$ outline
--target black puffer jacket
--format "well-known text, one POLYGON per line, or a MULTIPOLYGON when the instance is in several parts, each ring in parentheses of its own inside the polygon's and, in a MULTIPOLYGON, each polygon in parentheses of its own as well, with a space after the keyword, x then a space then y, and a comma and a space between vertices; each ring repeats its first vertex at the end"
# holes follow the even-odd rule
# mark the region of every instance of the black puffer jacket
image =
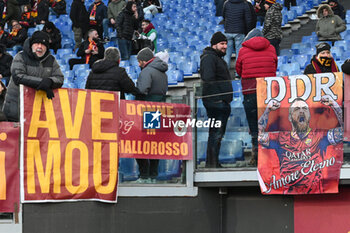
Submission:
POLYGON ((48 50, 42 59, 36 58, 31 50, 30 43, 31 38, 28 38, 24 43, 23 50, 16 55, 12 63, 11 70, 12 75, 8 87, 3 108, 3 111, 9 121, 19 121, 19 83, 29 87, 36 89, 44 78, 49 78, 52 82, 51 88, 54 89, 61 87, 63 85, 64 77, 56 60, 54 56, 52 56, 48 50))
POLYGON ((317 72, 315 66, 317 66, 319 67, 321 71, 320 73, 338 72, 339 70, 339 69, 336 64, 333 58, 332 59, 332 65, 330 66, 325 66, 320 63, 316 57, 316 55, 314 55, 311 60, 309 64, 305 67, 304 74, 316 74, 317 72), (334 66, 334 71, 332 71, 332 66, 334 66))
POLYGON ((70 18, 72 22, 72 27, 81 28, 83 32, 83 33, 87 32, 89 25, 89 17, 88 13, 84 4, 81 0, 73 0, 73 2, 71 6, 70 17, 70 18))
POLYGON ((16 45, 23 45, 24 41, 26 40, 28 36, 27 34, 27 30, 26 28, 22 28, 17 34, 16 36, 9 36, 7 39, 7 47, 10 48, 11 48, 16 45))
POLYGON ((86 85, 85 89, 94 89, 112 91, 121 91, 120 99, 125 99, 124 93, 130 93, 134 95, 138 95, 139 93, 138 89, 135 86, 133 81, 129 77, 126 72, 124 68, 120 67, 118 63, 113 61, 103 59, 95 62, 89 75, 87 79, 86 85))
POLYGON ((36 18, 36 22, 39 23, 42 21, 48 21, 49 13, 49 1, 47 0, 41 0, 38 4, 37 12, 38 14, 36 18))
POLYGON ((5 77, 8 84, 9 78, 11 75, 10 66, 11 68, 12 61, 13 59, 11 55, 5 52, 0 59, 0 73, 3 77, 4 79, 5 77))
POLYGON ((56 53, 59 48, 61 48, 61 33, 59 29, 57 29, 55 25, 51 22, 46 22, 46 23, 42 31, 47 33, 48 34, 51 41, 49 45, 51 50, 52 49, 53 49, 55 53, 56 53), (51 29, 51 32, 48 32, 47 29, 51 29))
POLYGON ((247 3, 243 0, 228 0, 224 3, 223 12, 223 13, 225 33, 236 33, 243 34, 247 33, 252 23, 252 18, 250 9, 248 3, 247 3))
POLYGON ((118 15, 116 23, 117 27, 117 37, 121 39, 123 38, 124 39, 131 40, 133 36, 134 31, 138 29, 138 20, 134 17, 134 13, 125 7, 119 15, 118 15))
POLYGON ((207 46, 204 50, 201 56, 200 65, 200 71, 201 79, 203 82, 203 90, 202 95, 205 96, 214 95, 218 95, 213 97, 205 98, 202 100, 208 100, 217 101, 222 100, 228 103, 232 102, 233 96, 232 79, 231 79, 229 71, 226 63, 213 48, 207 46), (224 93, 229 93, 231 94, 219 95, 224 93))

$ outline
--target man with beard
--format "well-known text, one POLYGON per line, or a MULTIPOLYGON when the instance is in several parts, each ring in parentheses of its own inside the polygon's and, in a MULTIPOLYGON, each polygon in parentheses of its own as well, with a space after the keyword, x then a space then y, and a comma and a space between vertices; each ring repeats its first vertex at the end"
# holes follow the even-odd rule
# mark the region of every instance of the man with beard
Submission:
POLYGON ((200 72, 203 88, 203 103, 206 109, 208 118, 209 118, 221 121, 221 127, 217 128, 209 128, 209 134, 207 147, 206 168, 217 168, 221 167, 218 157, 221 145, 221 141, 225 133, 227 121, 231 111, 230 102, 232 101, 233 97, 232 79, 231 79, 227 64, 223 58, 225 56, 227 47, 227 38, 222 32, 215 32, 210 40, 211 46, 204 49, 200 62, 200 72))
POLYGON ((3 108, 3 111, 9 121, 19 121, 19 86, 20 84, 39 90, 45 91, 48 99, 52 99, 54 96, 52 89, 60 88, 63 84, 64 77, 54 56, 51 55, 49 49, 49 37, 45 32, 37 31, 33 33, 32 37, 27 39, 24 43, 23 50, 16 55, 12 63, 11 70, 11 78, 8 87, 3 108))
MULTIPOLYGON (((271 133, 265 132, 270 112, 280 108, 280 102, 274 99, 270 100, 265 111, 258 121, 259 133, 258 141, 263 147, 275 150, 277 154, 280 164, 280 176, 285 177, 298 173, 304 167, 306 163, 311 163, 318 164, 322 163, 329 145, 335 145, 343 141, 343 130, 342 109, 330 95, 324 95, 321 99, 321 103, 332 108, 337 118, 340 125, 339 127, 327 130, 315 130, 310 128, 310 124, 311 116, 308 104, 301 98, 296 98, 291 104, 289 108, 289 115, 288 119, 292 126, 292 131, 282 131, 278 133, 271 133)), ((306 175, 300 173, 293 182, 283 186, 283 193, 318 193, 323 192, 323 177, 321 169, 316 169, 306 175)))

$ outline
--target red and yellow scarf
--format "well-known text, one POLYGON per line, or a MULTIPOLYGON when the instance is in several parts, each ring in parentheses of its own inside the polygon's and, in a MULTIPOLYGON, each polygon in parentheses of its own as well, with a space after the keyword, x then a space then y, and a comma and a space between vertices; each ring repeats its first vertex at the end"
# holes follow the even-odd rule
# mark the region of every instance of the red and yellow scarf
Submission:
MULTIPOLYGON (((93 51, 97 49, 97 45, 95 41, 90 39, 89 38, 89 43, 90 41, 88 48, 89 50, 93 51)), ((86 64, 89 64, 90 56, 91 58, 91 53, 90 53, 86 55, 86 64)))
POLYGON ((90 14, 90 25, 97 25, 96 17, 97 7, 97 6, 101 4, 101 2, 97 2, 99 3, 94 3, 93 7, 90 14))

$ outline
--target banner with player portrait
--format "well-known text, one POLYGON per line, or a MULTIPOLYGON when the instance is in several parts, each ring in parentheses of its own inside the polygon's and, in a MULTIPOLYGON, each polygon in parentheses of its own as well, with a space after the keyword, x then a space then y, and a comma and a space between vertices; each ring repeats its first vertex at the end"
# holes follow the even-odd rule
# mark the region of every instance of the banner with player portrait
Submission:
POLYGON ((337 193, 341 166, 343 161, 343 131, 342 102, 343 98, 342 85, 342 73, 323 73, 321 74, 288 76, 284 77, 273 77, 257 79, 258 125, 259 131, 258 176, 261 190, 263 194, 304 194, 337 193))
POLYGON ((191 111, 189 106, 184 104, 178 104, 157 102, 137 101, 121 100, 120 105, 120 157, 129 158, 160 159, 192 160, 192 127, 200 126, 204 127, 206 123, 197 121, 191 119, 191 111))

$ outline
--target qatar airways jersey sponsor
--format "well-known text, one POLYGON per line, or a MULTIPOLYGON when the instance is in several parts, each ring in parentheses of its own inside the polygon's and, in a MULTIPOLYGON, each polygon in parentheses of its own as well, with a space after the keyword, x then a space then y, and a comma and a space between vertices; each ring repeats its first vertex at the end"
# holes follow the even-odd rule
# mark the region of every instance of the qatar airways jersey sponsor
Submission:
POLYGON ((322 169, 325 167, 332 166, 335 160, 333 156, 329 161, 324 161, 324 157, 328 145, 330 144, 327 135, 328 131, 322 130, 311 130, 305 137, 300 139, 292 135, 290 131, 286 132, 273 133, 269 133, 270 144, 267 148, 274 149, 278 156, 280 163, 280 178, 278 179, 274 176, 272 177, 270 185, 268 183, 269 190, 282 188, 284 193, 319 193, 323 191, 322 180, 322 169))

